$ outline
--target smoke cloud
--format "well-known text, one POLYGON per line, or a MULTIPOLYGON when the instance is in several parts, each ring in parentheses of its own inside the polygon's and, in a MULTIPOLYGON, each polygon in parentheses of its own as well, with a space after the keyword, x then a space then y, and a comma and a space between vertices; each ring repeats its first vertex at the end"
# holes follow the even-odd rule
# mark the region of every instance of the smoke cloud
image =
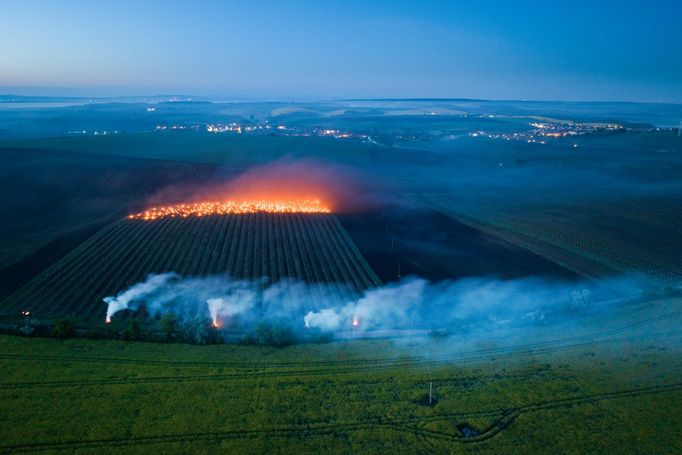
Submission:
POLYGON ((382 204, 384 199, 375 178, 366 178, 360 170, 339 164, 324 163, 312 160, 299 160, 282 159, 263 165, 255 166, 235 176, 216 176, 212 181, 198 184, 168 186, 155 195, 147 202, 150 206, 186 202, 232 200, 249 200, 272 201, 318 199, 333 211, 342 213, 361 212, 373 209, 382 204))
POLYGON ((183 278, 173 273, 151 276, 114 297, 106 297, 107 319, 120 310, 127 309, 135 310, 144 305, 150 313, 160 315, 171 312, 182 319, 210 317, 214 326, 245 333, 260 323, 270 320, 284 321, 295 331, 317 330, 343 337, 349 333, 358 334, 385 331, 418 331, 444 329, 454 331, 468 327, 498 327, 506 325, 543 324, 553 320, 567 320, 583 314, 599 312, 602 307, 658 289, 646 278, 630 276, 609 279, 598 282, 566 282, 535 278, 504 280, 492 278, 469 278, 451 281, 432 282, 414 277, 366 291, 359 295, 342 294, 348 297, 338 299, 338 285, 309 284, 288 280, 270 284, 264 281, 237 280, 224 276, 196 278, 183 278), (324 297, 335 293, 337 297, 332 300, 324 297))
POLYGON ((253 293, 240 291, 238 291, 233 294, 225 297, 211 298, 207 299, 207 303, 210 316, 214 326, 220 326, 220 317, 232 317, 245 312, 253 308, 255 301, 253 293))
POLYGON ((134 285, 127 290, 115 296, 106 297, 103 299, 107 306, 106 322, 110 322, 113 315, 119 311, 127 309, 132 302, 140 301, 164 285, 171 279, 178 276, 173 273, 167 273, 165 274, 151 275, 143 282, 138 283, 134 285))

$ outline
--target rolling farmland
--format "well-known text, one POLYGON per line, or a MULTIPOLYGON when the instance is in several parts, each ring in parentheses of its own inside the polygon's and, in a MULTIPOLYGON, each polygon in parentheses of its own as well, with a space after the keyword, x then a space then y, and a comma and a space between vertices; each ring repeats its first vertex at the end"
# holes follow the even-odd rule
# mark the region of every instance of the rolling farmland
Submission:
POLYGON ((311 283, 326 284, 313 289, 310 299, 348 299, 365 289, 379 284, 379 280, 367 264, 335 216, 323 214, 255 214, 161 219, 152 222, 128 219, 113 223, 100 231, 2 303, 2 313, 11 314, 30 309, 34 314, 55 317, 71 316, 81 319, 101 320, 106 312, 102 297, 113 295, 142 280, 150 273, 175 272, 183 276, 227 275, 240 279, 265 279, 267 283, 289 278, 311 283))
POLYGON ((457 209, 455 203, 446 195, 421 195, 422 200, 436 209, 474 228, 498 237, 533 252, 586 277, 595 278, 624 273, 640 273, 666 284, 682 283, 682 264, 678 258, 682 247, 676 234, 681 219, 679 201, 663 198, 630 201, 627 207, 605 203, 534 209, 516 208, 509 213, 495 214, 457 209))
POLYGON ((680 107, 600 103, 495 102, 456 100, 346 100, 299 102, 166 101, 136 97, 132 100, 107 99, 68 108, 35 107, 24 99, 0 113, 0 219, 0 453, 492 453, 682 453, 682 245, 679 234, 682 223, 682 136, 648 121, 682 118, 680 107), (619 123, 612 129, 591 127, 607 120, 619 123))

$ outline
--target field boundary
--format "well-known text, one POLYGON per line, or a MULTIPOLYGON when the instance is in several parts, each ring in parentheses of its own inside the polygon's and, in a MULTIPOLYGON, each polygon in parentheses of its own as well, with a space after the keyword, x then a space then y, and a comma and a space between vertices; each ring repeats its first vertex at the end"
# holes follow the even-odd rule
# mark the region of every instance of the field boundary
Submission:
MULTIPOLYGON (((330 368, 331 364, 319 365, 318 369, 312 368, 298 370, 285 367, 276 367, 260 368, 252 364, 243 370, 225 374, 136 378, 118 378, 83 381, 55 381, 12 383, 0 383, 0 390, 18 388, 63 387, 141 384, 152 383, 194 382, 229 380, 237 380, 273 377, 311 377, 327 375, 331 373, 348 375, 380 372, 402 367, 408 367, 416 371, 441 366, 466 364, 489 360, 506 359, 581 348, 606 344, 649 340, 679 335, 679 331, 673 330, 668 332, 622 338, 614 338, 585 342, 579 342, 560 345, 541 346, 536 348, 528 347, 506 347, 457 358, 452 356, 428 357, 420 360, 388 362, 377 365, 368 364, 359 366, 350 361, 339 364, 339 368, 330 368)), ((123 359, 105 359, 82 357, 60 357, 13 354, 0 354, 0 360, 51 361, 110 363, 154 366, 219 367, 231 367, 227 364, 177 363, 170 363, 155 361, 135 361, 123 359)))

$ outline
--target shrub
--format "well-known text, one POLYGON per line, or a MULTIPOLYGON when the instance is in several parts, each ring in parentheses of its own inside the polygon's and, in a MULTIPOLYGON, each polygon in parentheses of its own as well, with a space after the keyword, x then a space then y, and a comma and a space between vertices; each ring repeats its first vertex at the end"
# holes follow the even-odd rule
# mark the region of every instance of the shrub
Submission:
POLYGON ((98 340, 99 339, 110 339, 115 338, 116 332, 107 327, 101 327, 97 326, 92 329, 85 334, 86 338, 98 340))
POLYGON ((126 328, 122 331, 121 336, 124 340, 132 341, 141 339, 141 332, 139 324, 136 319, 130 319, 126 328))
POLYGON ((209 318, 201 317, 197 317, 184 323, 184 340, 189 343, 196 344, 219 344, 223 342, 223 339, 219 331, 213 327, 212 322, 209 318))
POLYGON ((159 322, 161 328, 163 332, 165 341, 171 341, 174 333, 177 329, 177 319, 175 313, 168 313, 162 317, 159 322))
POLYGON ((74 324, 71 320, 65 319, 58 319, 54 324, 51 331, 50 335, 53 337, 62 339, 71 338, 75 336, 76 332, 74 324))
POLYGON ((281 321, 275 321, 273 322, 264 322, 256 326, 253 333, 249 334, 243 341, 244 344, 252 344, 277 347, 282 347, 294 344, 297 340, 296 334, 289 325, 281 321))

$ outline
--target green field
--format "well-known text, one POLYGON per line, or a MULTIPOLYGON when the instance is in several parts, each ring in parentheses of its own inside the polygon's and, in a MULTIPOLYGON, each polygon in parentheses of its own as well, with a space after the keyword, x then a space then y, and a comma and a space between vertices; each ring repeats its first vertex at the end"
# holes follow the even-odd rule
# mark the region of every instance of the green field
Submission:
POLYGON ((602 315, 581 321, 582 330, 563 331, 558 326, 517 333, 488 331, 481 339, 470 333, 430 342, 418 338, 297 345, 281 349, 247 346, 195 346, 104 341, 35 339, 0 336, 0 451, 11 453, 39 452, 92 453, 180 453, 208 451, 286 453, 384 453, 392 450, 401 453, 606 453, 679 453, 682 427, 682 363, 680 359, 680 301, 658 301, 617 309, 606 328, 602 315), (428 405, 429 383, 433 381, 433 405, 428 405))
POLYGON ((257 279, 265 277, 272 283, 287 277, 310 283, 327 283, 325 287, 311 288, 310 300, 323 299, 329 302, 352 299, 354 295, 380 282, 334 215, 290 214, 259 214, 162 219, 154 221, 124 220, 113 223, 99 232, 0 304, 3 314, 16 314, 27 309, 38 316, 61 317, 69 316, 84 320, 103 321, 106 308, 102 301, 104 297, 113 295, 142 280, 150 273, 174 272, 186 276, 222 275, 240 279, 257 279))

